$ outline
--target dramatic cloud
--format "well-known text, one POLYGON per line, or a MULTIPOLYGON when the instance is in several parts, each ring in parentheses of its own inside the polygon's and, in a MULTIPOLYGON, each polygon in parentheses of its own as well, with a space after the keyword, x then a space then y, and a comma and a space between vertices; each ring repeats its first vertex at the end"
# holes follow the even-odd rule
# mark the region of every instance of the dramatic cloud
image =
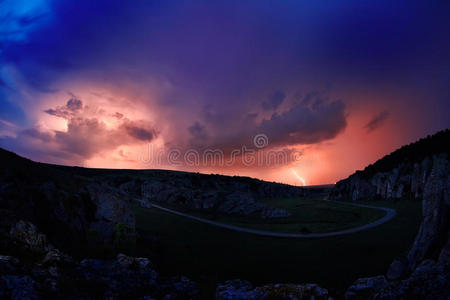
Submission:
POLYGON ((389 118, 390 114, 388 111, 383 111, 372 117, 372 119, 363 127, 368 131, 366 132, 371 132, 375 130, 384 124, 387 119, 389 118))
POLYGON ((274 110, 278 108, 286 97, 285 93, 282 91, 278 90, 273 94, 265 101, 262 104, 263 109, 268 110, 274 110))
MULTIPOLYGON (((117 149, 120 146, 146 143, 150 142, 158 136, 158 131, 154 128, 150 122, 143 120, 131 120, 127 118, 122 114, 117 112, 110 116, 116 120, 112 125, 108 114, 105 109, 100 108, 92 110, 88 105, 84 106, 82 100, 74 98, 70 98, 65 105, 45 110, 46 113, 56 118, 61 118, 67 121, 67 126, 66 130, 44 130, 43 128, 35 127, 30 128, 19 131, 17 137, 6 137, 0 140, 10 145, 21 148, 38 144, 47 146, 47 154, 65 158, 64 160, 79 162, 89 159, 100 153, 117 149)), ((123 156, 123 152, 119 155, 123 156)))
POLYGON ((271 142, 277 145, 308 144, 318 143, 335 137, 344 130, 347 124, 345 113, 345 104, 341 101, 335 101, 328 103, 321 103, 317 102, 311 106, 300 104, 296 105, 286 112, 273 114, 271 118, 262 122, 260 131, 268 136, 271 142))
MULTIPOLYGON (((312 178, 325 178, 329 182, 362 167, 401 142, 409 142, 423 135, 450 126, 449 109, 450 48, 448 14, 450 2, 429 3, 385 1, 370 2, 352 1, 337 1, 323 5, 313 1, 189 2, 175 0, 159 1, 80 1, 70 0, 50 1, 0 0, 0 146, 35 159, 59 163, 111 167, 118 161, 124 162, 120 167, 144 167, 136 161, 141 147, 149 144, 162 148, 194 149, 217 148, 227 153, 244 145, 251 147, 255 134, 266 134, 269 139, 268 149, 283 148, 307 148, 304 155, 312 161, 305 167, 312 178), (377 133, 392 133, 396 138, 365 148, 364 135, 377 129, 377 133), (403 120, 394 129, 386 113, 373 114, 384 109, 403 120), (344 159, 351 149, 364 150, 360 160, 344 159), (337 159, 330 148, 341 153, 337 159)), ((285 175, 280 168, 270 179, 284 181, 294 178, 290 170, 285 175)), ((207 172, 221 172, 220 168, 209 168, 207 172)), ((266 176, 264 172, 254 172, 254 176, 266 176)), ((234 174, 244 174, 238 169, 234 174)))
POLYGON ((126 132, 132 137, 139 140, 149 142, 153 140, 157 135, 157 131, 153 128, 151 128, 147 126, 149 128, 144 128, 146 127, 145 122, 137 122, 125 121, 121 126, 121 128, 125 129, 126 132))
POLYGON ((59 106, 54 109, 48 109, 43 112, 45 112, 50 115, 66 119, 71 119, 78 111, 82 109, 83 105, 81 100, 74 98, 68 100, 65 106, 59 106))

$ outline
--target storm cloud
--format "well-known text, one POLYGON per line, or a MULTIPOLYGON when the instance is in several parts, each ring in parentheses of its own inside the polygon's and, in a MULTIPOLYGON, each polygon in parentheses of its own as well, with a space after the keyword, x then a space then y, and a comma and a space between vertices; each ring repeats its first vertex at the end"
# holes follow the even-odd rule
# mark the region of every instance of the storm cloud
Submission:
POLYGON ((338 100, 328 103, 317 103, 313 106, 298 104, 294 106, 287 111, 282 113, 276 113, 269 119, 263 121, 259 129, 260 132, 265 134, 269 137, 270 141, 276 145, 315 144, 327 140, 332 139, 345 129, 347 124, 345 110, 346 107, 343 101, 338 100))
POLYGON ((46 109, 45 112, 50 115, 57 118, 61 118, 67 121, 67 126, 66 130, 55 130, 51 131, 36 127, 27 128, 18 132, 16 137, 3 137, 0 141, 13 145, 19 149, 23 149, 32 146, 41 145, 45 145, 47 154, 51 156, 61 157, 65 161, 72 161, 82 163, 84 160, 89 159, 102 152, 116 149, 120 146, 137 144, 146 142, 150 142, 158 136, 158 131, 151 123, 145 120, 131 120, 122 114, 117 112, 111 116, 117 119, 117 123, 114 127, 108 126, 103 119, 107 113, 102 109, 91 110, 88 106, 84 106, 81 99, 71 98, 63 105, 52 108, 46 109))
POLYGON ((263 109, 268 110, 274 110, 278 108, 282 103, 286 97, 285 93, 283 91, 279 90, 277 90, 277 91, 270 96, 269 96, 267 100, 262 103, 262 105, 263 109))
POLYGON ((389 118, 390 114, 388 111, 383 111, 373 116, 372 119, 363 127, 368 131, 366 132, 371 132, 375 130, 384 124, 387 119, 389 118))
MULTIPOLYGON (((433 4, 389 1, 365 2, 358 1, 334 2, 325 5, 311 1, 189 2, 173 0, 156 2, 152 1, 20 1, 0 1, 0 146, 32 158, 53 162, 80 163, 98 157, 108 161, 107 150, 117 155, 117 159, 127 156, 121 146, 154 144, 183 149, 219 148, 227 151, 243 145, 251 145, 255 134, 267 134, 270 147, 311 147, 341 138, 354 127, 362 134, 387 128, 390 113, 405 120, 399 132, 409 132, 408 128, 416 128, 407 140, 450 126, 448 115, 450 108, 448 79, 450 75, 450 48, 448 14, 450 2, 444 1, 433 4)), ((380 150, 366 157, 377 157, 382 154, 380 150)))

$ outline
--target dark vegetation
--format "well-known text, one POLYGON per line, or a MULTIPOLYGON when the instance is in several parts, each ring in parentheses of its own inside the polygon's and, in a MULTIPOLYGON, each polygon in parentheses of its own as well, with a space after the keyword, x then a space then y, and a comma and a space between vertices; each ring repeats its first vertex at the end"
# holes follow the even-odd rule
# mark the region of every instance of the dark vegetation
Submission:
POLYGON ((430 135, 415 142, 404 146, 378 160, 374 163, 367 166, 364 170, 355 172, 363 179, 367 179, 375 175, 376 173, 389 171, 396 167, 402 163, 410 163, 421 162, 424 158, 435 154, 446 153, 450 158, 450 130, 446 129, 430 136, 430 135))
POLYGON ((135 207, 137 231, 139 235, 136 254, 151 257, 166 274, 185 274, 199 283, 204 293, 211 297, 217 283, 234 278, 244 278, 257 285, 266 283, 287 282, 295 283, 314 282, 326 287, 334 294, 342 294, 349 285, 358 277, 367 277, 384 273, 394 258, 404 255, 409 249, 418 230, 421 218, 421 201, 377 202, 367 203, 395 208, 398 214, 394 219, 378 227, 362 232, 344 236, 316 239, 291 239, 263 237, 241 233, 215 227, 154 209, 135 207))
POLYGON ((28 220, 35 224, 53 240, 58 247, 65 250, 72 250, 77 249, 82 245, 86 245, 86 237, 83 226, 94 219, 95 207, 84 187, 85 181, 78 177, 46 164, 38 163, 23 158, 11 152, 0 149, 0 159, 2 166, 0 170, 0 211, 5 222, 21 219, 28 220))

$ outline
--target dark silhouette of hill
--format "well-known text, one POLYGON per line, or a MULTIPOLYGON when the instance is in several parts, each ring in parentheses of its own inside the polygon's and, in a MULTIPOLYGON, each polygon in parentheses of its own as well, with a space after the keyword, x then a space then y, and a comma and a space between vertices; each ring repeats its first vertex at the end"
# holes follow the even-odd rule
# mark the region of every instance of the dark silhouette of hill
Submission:
POLYGON ((422 161, 426 157, 442 153, 450 154, 450 130, 446 129, 438 132, 432 135, 430 135, 415 142, 404 146, 385 156, 374 163, 367 166, 364 170, 355 172, 363 179, 367 179, 375 175, 376 173, 389 171, 398 166, 400 163, 409 162, 413 163, 422 161))

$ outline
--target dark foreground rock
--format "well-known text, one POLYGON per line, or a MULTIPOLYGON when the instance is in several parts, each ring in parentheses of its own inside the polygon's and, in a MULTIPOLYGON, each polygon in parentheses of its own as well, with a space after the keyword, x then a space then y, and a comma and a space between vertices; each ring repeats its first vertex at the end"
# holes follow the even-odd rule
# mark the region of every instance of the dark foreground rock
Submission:
POLYGON ((11 250, 11 241, 24 244, 25 248, 41 254, 49 250, 49 240, 56 247, 68 252, 90 245, 132 242, 135 236, 135 220, 131 208, 132 200, 121 194, 103 182, 82 177, 72 174, 55 166, 32 162, 7 151, 0 149, 0 202, 0 250, 11 250), (45 233, 47 239, 37 233, 36 228, 45 233))
MULTIPOLYGON (((347 291, 345 295, 346 299, 450 299, 450 200, 450 164, 446 153, 424 159, 419 168, 415 166, 413 172, 418 172, 418 176, 414 175, 409 178, 419 178, 411 183, 413 196, 422 198, 422 209, 423 219, 418 233, 412 246, 406 256, 393 261, 385 276, 358 279, 347 291)), ((359 188, 353 188, 353 195, 359 188)), ((350 185, 346 186, 351 189, 350 185)))
POLYGON ((0 298, 8 299, 120 299, 198 299, 198 291, 196 284, 185 277, 166 278, 159 275, 154 269, 151 262, 146 258, 137 258, 119 254, 116 260, 87 259, 77 262, 66 255, 56 250, 51 250, 54 252, 49 252, 42 261, 27 265, 20 263, 19 259, 8 257, 0 257, 0 298))
POLYGON ((219 285, 216 290, 216 300, 225 300, 266 299, 295 299, 300 300, 305 299, 310 299, 325 300, 330 299, 327 290, 322 288, 315 284, 272 284, 256 287, 254 287, 250 282, 237 279, 235 280, 231 280, 219 285))

